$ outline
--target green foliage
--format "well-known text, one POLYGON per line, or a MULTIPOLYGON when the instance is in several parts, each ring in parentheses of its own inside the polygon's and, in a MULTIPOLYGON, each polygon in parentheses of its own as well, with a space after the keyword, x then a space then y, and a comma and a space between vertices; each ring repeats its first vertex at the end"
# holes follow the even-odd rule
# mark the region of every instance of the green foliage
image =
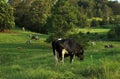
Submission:
POLYGON ((108 38, 115 38, 115 31, 116 30, 112 29, 108 32, 108 38))
POLYGON ((101 22, 101 25, 105 25, 109 24, 109 22, 107 18, 103 18, 101 22))
POLYGON ((19 6, 17 5, 22 1, 18 0, 8 0, 8 3, 11 3, 9 4, 15 8, 15 6, 19 6))
POLYGON ((90 22, 88 21, 88 17, 85 15, 79 12, 78 11, 77 16, 78 24, 77 22, 76 26, 84 28, 85 27, 89 27, 90 26, 90 22))
POLYGON ((120 36, 120 16, 119 15, 112 18, 115 20, 112 20, 112 23, 114 27, 112 28, 111 29, 108 33, 108 38, 115 39, 115 40, 119 40, 120 36))
POLYGON ((46 23, 46 21, 48 17, 50 14, 51 6, 50 5, 50 1, 44 0, 37 0, 33 2, 30 7, 29 11, 27 15, 27 18, 25 19, 29 19, 25 22, 29 23, 24 25, 26 25, 25 28, 26 26, 29 30, 37 32, 44 33, 46 32, 46 30, 44 26, 46 23))
MULTIPOLYGON (((11 4, 14 9, 14 13, 16 26, 23 27, 27 27, 25 28, 29 29, 33 31, 33 30, 37 32, 45 33, 48 31, 46 30, 50 28, 53 27, 49 25, 54 25, 56 24, 51 24, 50 21, 52 20, 54 21, 55 17, 53 16, 57 16, 56 19, 60 19, 69 18, 65 20, 67 20, 67 23, 64 23, 64 25, 68 23, 68 21, 71 26, 85 27, 89 27, 90 25, 90 21, 88 21, 88 17, 90 19, 93 17, 107 18, 108 22, 109 20, 109 18, 112 14, 113 12, 113 15, 119 15, 119 9, 120 3, 119 3, 116 1, 110 1, 106 0, 102 1, 96 0, 89 0, 91 1, 85 0, 71 0, 67 1, 67 4, 64 0, 62 1, 65 5, 64 8, 63 8, 56 10, 59 13, 60 10, 64 10, 63 13, 64 15, 64 12, 66 13, 67 11, 70 12, 68 16, 62 15, 67 17, 62 17, 62 18, 56 15, 54 15, 55 11, 54 11, 57 6, 60 7, 64 5, 59 5, 58 2, 62 2, 58 0, 57 1, 55 0, 8 0, 8 3, 11 4), (53 19, 48 20, 48 18, 50 15, 53 19), (52 13, 51 15, 51 7, 55 9, 53 10, 52 11, 53 15, 52 13), (46 22, 48 26, 47 28, 46 26, 46 22), (67 8, 67 7, 71 7, 68 9, 67 8), (70 22, 70 21, 74 21, 75 22, 70 22), (72 6, 72 9, 70 9, 71 8, 72 6)), ((103 18, 102 26, 104 27, 104 24, 106 24, 106 22, 103 18)), ((68 26, 70 27, 69 24, 68 26)), ((48 32, 50 32, 49 30, 48 32)), ((57 15, 57 12, 56 13, 57 15)))
POLYGON ((4 31, 6 29, 12 29, 10 28, 14 27, 15 23, 14 22, 13 9, 10 5, 3 0, 0 0, 0 31, 4 31))
POLYGON ((100 25, 99 26, 99 21, 94 19, 93 19, 91 23, 91 27, 99 27, 100 25))
POLYGON ((29 10, 31 3, 35 0, 8 0, 8 3, 12 6, 14 10, 15 22, 16 26, 23 27, 25 27, 26 21, 29 19, 26 19, 26 15, 28 14, 28 10, 29 10))
POLYGON ((90 27, 90 25, 97 25, 97 21, 96 24, 95 23, 95 22, 91 24, 91 23, 90 19, 93 17, 98 17, 102 19, 103 18, 102 22, 100 23, 101 27, 106 27, 110 26, 107 24, 111 23, 112 24, 114 20, 114 23, 119 22, 116 18, 108 18, 111 17, 113 15, 119 15, 120 11, 119 9, 120 3, 119 3, 116 1, 111 1, 105 0, 101 1, 97 0, 89 0, 91 1, 85 0, 61 0, 63 1, 57 0, 8 0, 8 3, 11 4, 14 9, 15 22, 16 26, 23 27, 32 31, 43 33, 47 33, 52 32, 56 30, 55 34, 58 32, 57 36, 58 35, 59 35, 58 37, 65 35, 67 31, 66 30, 66 29, 70 29, 75 26, 80 27, 90 27), (51 11, 51 7, 52 9, 52 14, 51 11), (60 30, 59 29, 62 29, 62 31, 60 30), (55 28, 56 26, 57 28, 55 28), (58 28, 58 30, 56 29, 58 28))
POLYGON ((114 25, 120 25, 120 15, 115 16, 112 18, 114 19, 113 22, 114 20, 114 25))
POLYGON ((120 8, 120 3, 117 1, 109 1, 108 6, 111 8, 114 15, 119 15, 120 14, 120 10, 119 6, 120 8))
POLYGON ((101 18, 105 16, 108 17, 111 15, 112 15, 112 11, 110 7, 108 5, 109 1, 105 1, 93 0, 87 1, 89 0, 78 0, 78 4, 80 9, 80 12, 87 15, 87 17, 90 17, 88 18, 93 17, 101 17, 101 18))
MULTIPOLYGON (((50 35, 46 40, 46 42, 50 43, 54 40, 57 39, 59 34, 58 33, 56 34, 50 34, 50 35), (58 34, 58 35, 57 36, 57 34, 58 34)), ((63 38, 63 37, 62 36, 62 38, 63 38)))
POLYGON ((70 5, 69 0, 58 0, 56 4, 52 10, 52 14, 47 23, 48 32, 53 33, 54 36, 58 36, 55 38, 64 37, 67 33, 68 31, 72 29, 75 25, 76 22, 77 24, 77 17, 76 12, 75 14, 76 8, 74 6, 70 5))
POLYGON ((89 39, 88 36, 81 32, 80 32, 76 34, 73 34, 69 35, 69 38, 71 38, 78 42, 80 44, 85 48, 87 48, 88 45, 89 47, 88 43, 89 39))
POLYGON ((120 41, 119 38, 120 40, 120 25, 116 25, 116 27, 112 28, 108 33, 108 38, 114 40, 120 41))
POLYGON ((120 37, 120 25, 117 25, 117 27, 115 27, 115 30, 116 36, 120 37))
POLYGON ((78 4, 80 12, 81 13, 84 15, 88 15, 86 16, 90 18, 91 16, 92 18, 94 13, 93 12, 93 8, 95 4, 93 0, 87 1, 89 0, 78 0, 78 4))

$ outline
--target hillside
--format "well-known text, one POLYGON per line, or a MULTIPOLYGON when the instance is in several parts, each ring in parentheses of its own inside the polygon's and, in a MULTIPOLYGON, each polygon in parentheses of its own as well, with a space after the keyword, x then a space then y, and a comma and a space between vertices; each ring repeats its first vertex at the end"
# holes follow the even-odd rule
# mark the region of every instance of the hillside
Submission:
POLYGON ((38 34, 31 32, 23 32, 18 30, 11 33, 0 33, 0 79, 120 79, 120 55, 120 51, 119 46, 120 48, 120 42, 104 41, 96 41, 96 45, 94 47, 90 42, 90 46, 86 49, 85 50, 85 56, 84 61, 79 61, 76 56, 73 64, 70 64, 69 62, 69 58, 66 58, 65 60, 65 64, 63 65, 59 64, 57 67, 54 63, 54 57, 52 51, 51 44, 45 42, 45 41, 48 36, 46 35, 38 34), (40 39, 41 40, 32 40, 32 42, 31 44, 27 44, 26 42, 29 38, 28 37, 29 34, 36 35, 38 35, 40 39), (105 43, 106 44, 111 44, 115 47, 111 48, 104 48, 105 43))

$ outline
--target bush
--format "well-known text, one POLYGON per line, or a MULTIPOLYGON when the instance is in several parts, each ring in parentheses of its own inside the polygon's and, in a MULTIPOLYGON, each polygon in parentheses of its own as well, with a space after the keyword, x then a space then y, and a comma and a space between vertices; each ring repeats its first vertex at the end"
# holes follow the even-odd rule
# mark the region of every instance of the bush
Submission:
MULTIPOLYGON (((74 39, 77 43, 81 44, 85 49, 87 45, 88 47, 88 43, 89 39, 87 35, 83 33, 80 32, 76 34, 72 34, 67 36, 60 37, 63 38, 70 38, 74 39)), ((46 42, 50 43, 51 42, 56 39, 59 38, 58 35, 54 34, 52 34, 47 38, 46 42)))
POLYGON ((119 38, 120 40, 120 25, 116 25, 116 27, 112 28, 108 33, 107 35, 109 39, 116 40, 120 41, 119 38))
POLYGON ((115 36, 115 30, 112 28, 108 33, 108 38, 114 38, 115 36))
POLYGON ((115 30, 116 36, 120 37, 120 24, 118 25, 117 26, 116 28, 115 26, 115 30))
POLYGON ((46 42, 50 43, 51 42, 56 39, 58 38, 53 34, 51 34, 46 40, 46 42))
POLYGON ((81 32, 80 32, 76 34, 73 34, 69 35, 69 38, 72 38, 80 44, 81 44, 85 49, 87 45, 88 47, 88 43, 89 39, 87 35, 81 32))
POLYGON ((91 23, 91 27, 98 27, 99 25, 99 21, 98 21, 94 19, 93 19, 91 23))
POLYGON ((104 17, 100 24, 103 25, 108 25, 109 23, 109 21, 105 18, 104 17))

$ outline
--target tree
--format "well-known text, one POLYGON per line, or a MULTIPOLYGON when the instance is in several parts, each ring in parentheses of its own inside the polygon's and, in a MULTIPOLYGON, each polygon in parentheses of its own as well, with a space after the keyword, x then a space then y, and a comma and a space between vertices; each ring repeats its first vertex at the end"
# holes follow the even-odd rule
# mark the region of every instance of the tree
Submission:
POLYGON ((22 0, 8 0, 8 3, 12 6, 13 6, 14 9, 18 6, 21 1, 22 0))
POLYGON ((110 31, 108 33, 108 37, 109 39, 113 39, 119 41, 120 41, 120 15, 116 15, 118 16, 114 16, 112 19, 112 23, 114 27, 110 29, 110 31))
POLYGON ((0 31, 4 31, 6 29, 10 29, 16 24, 14 22, 13 9, 10 5, 3 0, 0 0, 0 31))
POLYGON ((75 13, 77 14, 77 18, 78 22, 76 25, 76 26, 84 28, 85 27, 89 27, 90 25, 90 23, 88 19, 87 15, 86 15, 82 13, 78 12, 79 13, 75 13))
POLYGON ((120 3, 117 1, 109 1, 108 5, 112 10, 114 15, 120 15, 120 3))
POLYGON ((45 26, 47 18, 50 16, 51 12, 50 13, 51 9, 51 5, 52 7, 53 5, 51 2, 51 0, 35 0, 31 5, 29 11, 29 13, 27 15, 27 22, 25 26, 30 30, 36 32, 42 33, 46 33, 46 29, 45 26))
POLYGON ((29 9, 31 4, 34 0, 9 0, 8 2, 14 9, 14 13, 16 26, 23 27, 25 27, 25 23, 26 19, 25 19, 27 14, 28 14, 29 9))
POLYGON ((58 0, 52 11, 52 14, 49 20, 48 21, 48 29, 49 27, 48 31, 54 35, 54 37, 58 38, 59 37, 64 37, 67 33, 67 32, 71 30, 73 26, 74 28, 75 24, 76 22, 77 24, 77 16, 75 12, 76 10, 76 8, 71 5, 70 4, 69 0, 58 0))
POLYGON ((114 25, 117 25, 115 26, 120 25, 120 15, 116 15, 118 16, 114 16, 114 25))
POLYGON ((79 11, 84 14, 85 14, 89 17, 92 17, 93 15, 93 8, 95 4, 93 0, 88 1, 90 0, 78 0, 78 5, 80 8, 84 8, 79 11))

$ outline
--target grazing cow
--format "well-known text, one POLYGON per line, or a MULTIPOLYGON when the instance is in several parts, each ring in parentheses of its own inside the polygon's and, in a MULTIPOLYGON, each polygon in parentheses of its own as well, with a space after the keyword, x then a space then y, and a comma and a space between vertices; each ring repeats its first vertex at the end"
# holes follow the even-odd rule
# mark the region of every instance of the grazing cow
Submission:
POLYGON ((113 48, 113 45, 112 44, 108 44, 103 47, 107 48, 113 48))
POLYGON ((81 60, 83 60, 84 56, 83 54, 84 52, 83 47, 72 39, 65 39, 59 38, 61 39, 54 40, 52 43, 53 53, 55 57, 56 63, 56 64, 60 61, 58 60, 62 61, 63 64, 64 62, 64 57, 70 56, 70 63, 72 63, 74 56, 76 56, 81 60))
POLYGON ((39 37, 37 36, 32 36, 31 39, 35 40, 39 40, 39 37))

